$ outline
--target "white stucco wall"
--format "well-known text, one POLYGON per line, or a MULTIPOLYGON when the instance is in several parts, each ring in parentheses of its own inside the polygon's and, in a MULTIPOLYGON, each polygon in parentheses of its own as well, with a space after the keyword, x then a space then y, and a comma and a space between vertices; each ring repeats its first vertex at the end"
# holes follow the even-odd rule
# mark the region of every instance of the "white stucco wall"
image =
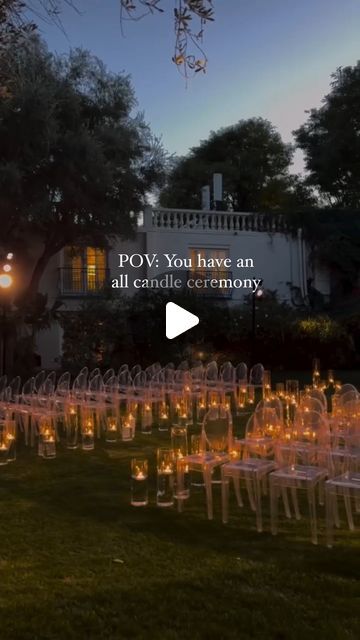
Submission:
MULTIPOLYGON (((251 278, 262 278, 264 289, 276 290, 280 300, 290 300, 290 293, 289 282, 294 286, 300 286, 300 280, 299 253, 297 240, 280 233, 254 232, 245 232, 241 231, 237 233, 189 231, 147 231, 146 238, 147 253, 167 254, 177 253, 180 258, 188 258, 191 249, 203 248, 212 249, 225 249, 232 262, 232 278, 246 279, 251 278), (254 263, 254 267, 250 269, 236 267, 237 258, 251 258, 254 263)), ((148 276, 153 277, 160 273, 173 270, 166 268, 166 261, 162 261, 159 269, 154 267, 148 270, 148 276)), ((232 301, 237 303, 250 291, 239 288, 233 290, 232 301)))
MULTIPOLYGON (((220 229, 216 229, 212 221, 205 223, 212 228, 194 228, 204 224, 199 212, 195 213, 196 223, 189 216, 182 227, 182 212, 176 221, 181 220, 180 228, 166 228, 166 224, 154 224, 154 218, 145 213, 144 223, 133 240, 125 241, 120 239, 111 241, 111 247, 108 254, 109 284, 122 273, 128 275, 130 287, 124 291, 114 289, 114 293, 131 295, 136 291, 131 285, 135 278, 155 277, 173 269, 167 267, 162 254, 177 254, 181 259, 189 258, 191 249, 225 249, 232 262, 232 267, 224 270, 232 271, 232 279, 262 278, 264 289, 276 290, 280 301, 291 301, 291 287, 297 287, 304 293, 307 275, 306 270, 307 251, 302 247, 301 238, 277 231, 269 231, 253 230, 252 217, 247 214, 232 214, 231 221, 220 229), (119 257, 120 253, 125 254, 143 253, 158 254, 159 267, 134 269, 129 265, 122 269, 119 268, 119 257), (252 269, 236 268, 236 258, 251 258, 255 264, 252 269), (244 215, 247 219, 246 223, 239 219, 244 215)), ((57 322, 50 329, 39 332, 37 338, 37 347, 42 359, 42 367, 52 369, 58 366, 61 352, 62 330, 57 322)), ((62 251, 52 258, 40 282, 40 291, 47 294, 50 307, 60 294, 59 283, 59 269, 63 264, 62 251)), ((63 303, 62 310, 76 310, 87 298, 72 295, 60 297, 63 303)), ((250 294, 250 289, 234 289, 230 303, 239 303, 244 295, 250 294)))

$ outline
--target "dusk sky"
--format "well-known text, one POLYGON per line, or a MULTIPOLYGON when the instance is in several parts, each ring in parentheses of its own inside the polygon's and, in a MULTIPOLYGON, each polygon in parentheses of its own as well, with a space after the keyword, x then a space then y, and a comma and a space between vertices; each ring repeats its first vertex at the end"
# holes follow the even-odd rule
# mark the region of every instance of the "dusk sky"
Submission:
MULTIPOLYGON (((61 53, 72 47, 81 46, 90 50, 105 62, 109 69, 115 72, 125 71, 131 75, 139 105, 155 134, 162 136, 164 146, 172 153, 184 154, 213 130, 232 124, 243 118, 262 116, 273 122, 287 142, 292 140, 291 131, 306 119, 305 110, 319 105, 324 94, 328 92, 331 72, 340 66, 353 65, 360 59, 360 0, 214 0, 215 22, 208 25, 205 31, 204 47, 209 60, 207 73, 197 75, 187 86, 171 61, 174 43, 172 10, 174 5, 173 0, 163 0, 162 6, 169 8, 165 14, 146 17, 137 23, 127 22, 123 25, 126 37, 121 36, 119 4, 117 0, 76 0, 81 16, 69 8, 64 9, 62 20, 66 36, 54 25, 40 24, 41 30, 51 50, 61 53)), ((298 156, 293 169, 301 169, 301 161, 298 156)))

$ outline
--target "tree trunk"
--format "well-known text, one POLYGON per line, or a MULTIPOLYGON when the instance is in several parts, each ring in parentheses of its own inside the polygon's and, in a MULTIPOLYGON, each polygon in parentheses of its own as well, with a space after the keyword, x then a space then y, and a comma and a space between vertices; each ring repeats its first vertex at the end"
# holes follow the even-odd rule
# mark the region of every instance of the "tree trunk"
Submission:
POLYGON ((39 288, 40 281, 43 275, 51 257, 56 253, 57 253, 58 249, 55 250, 51 249, 46 245, 42 253, 39 257, 34 267, 29 284, 28 285, 21 295, 18 301, 21 305, 30 303, 35 297, 38 292, 39 288))

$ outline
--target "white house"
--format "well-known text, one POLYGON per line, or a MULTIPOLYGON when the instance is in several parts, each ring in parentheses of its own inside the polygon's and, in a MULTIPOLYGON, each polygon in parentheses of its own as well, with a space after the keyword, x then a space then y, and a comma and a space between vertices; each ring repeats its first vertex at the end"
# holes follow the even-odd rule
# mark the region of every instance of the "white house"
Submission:
MULTIPOLYGON (((329 280, 327 274, 311 267, 308 249, 303 239, 301 228, 295 236, 287 230, 284 218, 280 215, 269 215, 253 213, 153 208, 149 207, 145 210, 142 223, 132 241, 117 240, 108 251, 92 247, 83 247, 75 252, 70 246, 55 256, 48 265, 40 284, 40 291, 48 295, 49 305, 59 298, 63 301, 63 310, 74 310, 90 296, 100 295, 104 284, 110 283, 122 274, 128 275, 128 289, 124 292, 131 296, 135 291, 134 280, 152 279, 164 273, 176 273, 185 284, 191 275, 201 282, 213 278, 237 280, 236 284, 253 279, 261 279, 263 288, 277 291, 279 299, 289 301, 307 299, 307 278, 312 277, 314 286, 325 295, 329 293, 329 280), (127 264, 120 268, 119 254, 156 254, 157 258, 150 267, 144 263, 139 269, 127 264), (174 255, 183 260, 191 258, 189 269, 177 272, 169 266, 163 254, 174 255), (230 268, 216 267, 206 268, 196 266, 199 255, 208 265, 210 258, 217 258, 219 264, 231 264, 230 268), (239 258, 244 260, 242 267, 236 267, 239 258)), ((39 332, 37 344, 44 368, 54 368, 58 365, 61 352, 62 332, 59 324, 55 324, 48 330, 39 332)), ((238 304, 245 294, 249 294, 251 290, 242 286, 194 289, 196 294, 216 298, 228 304, 238 304)))

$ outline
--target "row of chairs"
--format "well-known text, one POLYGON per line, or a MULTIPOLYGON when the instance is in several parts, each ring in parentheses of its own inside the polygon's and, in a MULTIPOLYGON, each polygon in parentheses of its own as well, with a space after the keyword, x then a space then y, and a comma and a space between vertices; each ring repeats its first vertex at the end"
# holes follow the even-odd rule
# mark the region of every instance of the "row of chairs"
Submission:
MULTIPOLYGON (((261 401, 248 421, 244 438, 238 439, 233 437, 231 413, 223 406, 212 407, 206 415, 202 426, 202 451, 182 457, 178 462, 178 487, 185 484, 185 472, 201 472, 205 489, 208 518, 213 519, 212 485, 216 469, 220 469, 222 493, 222 515, 224 523, 228 521, 230 483, 234 485, 238 506, 243 506, 242 486, 245 486, 251 508, 255 511, 258 532, 263 530, 262 505, 263 496, 270 492, 271 531, 276 535, 278 528, 279 498, 282 498, 286 517, 291 518, 290 495, 294 516, 300 520, 298 490, 305 489, 310 517, 312 543, 316 544, 318 540, 317 515, 317 500, 322 506, 326 500, 327 543, 332 546, 334 524, 339 527, 338 495, 342 496, 350 529, 354 530, 353 505, 356 513, 360 513, 360 423, 358 418, 360 409, 360 395, 355 388, 345 385, 339 391, 334 416, 328 415, 323 404, 320 408, 317 390, 311 390, 308 396, 303 396, 295 411, 294 418, 290 424, 284 420, 283 403, 277 398, 261 401)), ((184 500, 178 500, 179 511, 183 509, 184 500)))

